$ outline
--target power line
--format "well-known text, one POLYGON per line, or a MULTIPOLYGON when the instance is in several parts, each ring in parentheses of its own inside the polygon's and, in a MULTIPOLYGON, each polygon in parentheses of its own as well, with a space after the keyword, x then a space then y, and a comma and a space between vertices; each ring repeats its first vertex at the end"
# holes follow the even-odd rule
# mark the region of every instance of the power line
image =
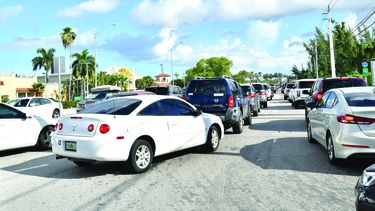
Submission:
MULTIPOLYGON (((330 8, 332 11, 335 6, 338 0, 335 0, 334 4, 330 7, 330 8)), ((331 2, 332 2, 332 1, 331 0, 331 2)))
POLYGON ((364 25, 375 13, 375 7, 373 7, 369 12, 355 27, 353 31, 353 33, 360 29, 360 27, 364 25))

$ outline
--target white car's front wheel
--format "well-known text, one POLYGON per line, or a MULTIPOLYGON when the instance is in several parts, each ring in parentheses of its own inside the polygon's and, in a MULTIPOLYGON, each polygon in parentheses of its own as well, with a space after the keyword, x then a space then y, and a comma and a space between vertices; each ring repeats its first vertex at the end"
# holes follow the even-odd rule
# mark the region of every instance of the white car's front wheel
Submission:
POLYGON ((327 136, 327 153, 329 161, 332 165, 338 165, 340 160, 341 159, 336 158, 335 154, 333 141, 332 137, 330 133, 328 133, 327 136))
POLYGON ((153 159, 154 153, 153 155, 153 150, 149 142, 146 141, 141 139, 137 139, 139 140, 136 140, 131 149, 129 159, 129 163, 132 170, 136 173, 142 173, 147 171, 151 166, 153 159))
POLYGON ((220 133, 219 129, 215 126, 211 126, 210 130, 209 130, 206 143, 206 147, 207 151, 212 152, 217 150, 219 145, 220 139, 220 133))

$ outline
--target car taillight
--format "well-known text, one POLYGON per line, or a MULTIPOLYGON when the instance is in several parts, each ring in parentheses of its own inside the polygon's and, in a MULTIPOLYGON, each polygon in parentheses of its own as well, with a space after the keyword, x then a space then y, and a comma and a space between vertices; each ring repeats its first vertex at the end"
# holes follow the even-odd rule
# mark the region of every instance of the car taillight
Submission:
POLYGON ((338 122, 350 124, 362 124, 367 125, 371 124, 375 122, 375 119, 365 117, 361 117, 347 114, 345 115, 341 115, 337 117, 338 122))
POLYGON ((91 132, 94 130, 94 125, 92 124, 91 123, 88 127, 88 131, 91 132))
POLYGON ((182 99, 186 101, 187 100, 186 96, 183 96, 182 99))
POLYGON ((300 90, 297 90, 296 93, 297 93, 297 97, 300 97, 300 93, 301 95, 300 90))
POLYGON ((259 95, 265 95, 267 93, 263 90, 262 89, 259 93, 259 95))
POLYGON ((250 95, 250 98, 254 98, 256 95, 253 91, 250 95))
POLYGON ((63 124, 61 122, 58 127, 60 131, 61 130, 63 129, 63 124))
POLYGON ((228 97, 228 104, 229 108, 234 108, 235 107, 234 98, 232 95, 228 97))
POLYGON ((100 133, 105 134, 109 132, 110 130, 110 126, 106 124, 102 124, 99 128, 100 133))
POLYGON ((54 129, 54 131, 57 131, 58 127, 58 123, 56 123, 54 129))
POLYGON ((315 101, 318 101, 322 98, 323 94, 321 93, 317 93, 314 97, 315 101))

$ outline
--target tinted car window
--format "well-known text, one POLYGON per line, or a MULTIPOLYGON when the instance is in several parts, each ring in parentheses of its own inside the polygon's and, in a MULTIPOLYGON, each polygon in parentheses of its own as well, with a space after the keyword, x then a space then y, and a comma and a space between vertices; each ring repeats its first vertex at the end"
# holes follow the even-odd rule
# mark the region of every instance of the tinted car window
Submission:
POLYGON ((149 91, 154 93, 158 95, 169 95, 169 88, 167 87, 148 87, 144 90, 147 91, 149 91))
POLYGON ((0 104, 0 119, 5 119, 16 118, 20 118, 21 113, 15 110, 10 107, 6 106, 2 104, 0 104))
MULTIPOLYGON (((17 107, 26 107, 28 103, 30 100, 28 99, 23 99, 19 100, 12 106, 17 107)), ((10 104, 12 104, 11 102, 10 104)))
POLYGON ((264 90, 264 88, 262 84, 253 84, 253 86, 257 91, 264 90))
POLYGON ((287 84, 286 88, 293 88, 294 86, 294 84, 287 84))
POLYGON ((138 113, 138 115, 145 116, 159 116, 163 114, 163 113, 160 108, 158 104, 158 102, 155 102, 148 106, 138 113))
POLYGON ((182 102, 182 101, 170 99, 165 99, 167 100, 162 100, 160 101, 160 105, 162 108, 166 116, 181 116, 192 115, 193 110, 192 106, 191 108, 188 104, 182 102))
POLYGON ((320 101, 318 103, 318 107, 323 108, 327 107, 326 106, 326 103, 328 98, 330 94, 331 93, 327 93, 323 95, 322 99, 320 99, 320 101))
POLYGON ((123 98, 115 98, 113 99, 107 100, 93 105, 79 112, 80 113, 101 114, 124 115, 128 115, 132 112, 140 105, 142 101, 137 99, 123 98))
POLYGON ((216 94, 217 95, 222 95, 222 96, 226 95, 227 91, 227 89, 224 83, 220 83, 219 81, 197 81, 189 85, 189 86, 187 91, 188 95, 195 95, 212 96, 216 94))
POLYGON ((355 79, 351 80, 329 80, 325 81, 323 88, 323 92, 325 92, 328 90, 336 88, 348 87, 352 87, 367 86, 366 82, 363 80, 358 79, 355 79))
POLYGON ((329 99, 328 97, 326 104, 326 108, 330 108, 334 107, 335 104, 334 104, 337 98, 336 94, 333 92, 329 95, 329 99))
POLYGON ((302 88, 300 89, 305 88, 311 88, 314 82, 315 81, 300 81, 299 84, 299 88, 302 88))
POLYGON ((41 98, 41 104, 44 105, 52 103, 51 102, 51 101, 47 99, 41 98))
POLYGON ((352 93, 344 94, 345 99, 347 102, 349 106, 362 107, 371 106, 375 106, 375 95, 374 93, 370 93, 366 92, 368 93, 352 93))
POLYGON ((240 92, 237 86, 236 87, 236 83, 232 82, 229 82, 230 87, 232 91, 232 94, 235 95, 239 95, 240 93, 240 92))

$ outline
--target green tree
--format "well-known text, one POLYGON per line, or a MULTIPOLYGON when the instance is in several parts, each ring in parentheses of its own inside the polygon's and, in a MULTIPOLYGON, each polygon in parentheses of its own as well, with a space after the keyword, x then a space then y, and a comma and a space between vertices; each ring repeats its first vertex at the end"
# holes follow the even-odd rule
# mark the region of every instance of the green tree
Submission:
POLYGON ((196 66, 186 70, 186 78, 188 81, 194 79, 195 76, 210 77, 217 77, 224 76, 224 75, 228 76, 232 75, 230 70, 233 65, 232 61, 225 57, 211 57, 213 58, 206 59, 202 59, 197 62, 196 66))
POLYGON ((68 99, 71 100, 71 96, 70 91, 71 93, 72 69, 72 58, 71 47, 75 40, 77 35, 75 33, 72 27, 65 27, 61 33, 60 34, 60 38, 61 36, 62 43, 65 49, 69 48, 69 53, 70 61, 69 59, 70 64, 69 65, 70 71, 69 82, 68 95, 68 99))
POLYGON ((36 94, 36 96, 42 96, 43 93, 45 89, 45 85, 43 83, 37 82, 38 83, 33 83, 32 85, 32 89, 36 94))
POLYGON ((75 59, 72 64, 72 73, 75 78, 80 78, 83 83, 86 83, 86 80, 82 80, 82 79, 86 79, 88 74, 88 80, 93 82, 94 80, 94 74, 95 70, 94 66, 95 64, 95 60, 93 56, 89 54, 88 50, 84 50, 80 53, 76 53, 71 56, 75 59))
POLYGON ((47 50, 43 48, 39 48, 36 52, 41 55, 32 59, 33 71, 35 71, 39 70, 43 68, 45 72, 45 82, 48 83, 48 73, 53 67, 53 61, 55 50, 54 48, 50 48, 47 52, 47 50))

